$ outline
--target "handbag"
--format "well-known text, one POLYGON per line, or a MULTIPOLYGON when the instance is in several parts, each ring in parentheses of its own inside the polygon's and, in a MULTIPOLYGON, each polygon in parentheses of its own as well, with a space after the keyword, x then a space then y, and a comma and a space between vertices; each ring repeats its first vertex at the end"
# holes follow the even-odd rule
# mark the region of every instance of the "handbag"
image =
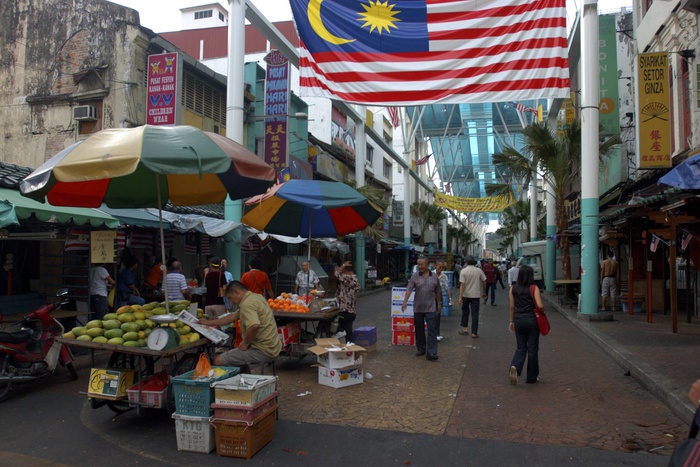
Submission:
POLYGON ((678 443, 671 456, 669 463, 669 467, 683 466, 690 467, 695 467, 700 466, 700 440, 696 439, 696 438, 700 424, 700 407, 696 411, 689 433, 688 438, 678 443))
POLYGON ((543 310, 538 307, 536 302, 534 298, 534 289, 537 285, 531 285, 530 287, 531 295, 533 299, 534 307, 533 311, 537 320, 538 327, 541 335, 547 335, 550 331, 551 328, 548 319, 543 310))

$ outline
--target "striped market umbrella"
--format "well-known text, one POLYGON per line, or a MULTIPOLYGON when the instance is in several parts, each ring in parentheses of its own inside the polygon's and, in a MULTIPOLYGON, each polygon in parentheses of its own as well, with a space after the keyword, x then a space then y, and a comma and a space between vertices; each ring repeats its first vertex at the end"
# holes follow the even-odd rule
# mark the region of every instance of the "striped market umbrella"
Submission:
POLYGON ((336 237, 359 231, 371 225, 382 215, 382 211, 373 205, 355 189, 343 183, 312 180, 292 180, 275 186, 266 193, 249 199, 245 204, 249 207, 241 222, 265 233, 297 237, 336 237))
MULTIPOLYGON (((233 199, 241 199, 265 192, 276 180, 276 172, 253 153, 234 141, 215 133, 205 132, 190 126, 144 126, 126 129, 108 129, 97 132, 58 153, 29 175, 19 184, 22 195, 57 206, 100 207, 103 203, 110 208, 157 208, 162 221, 162 208, 169 200, 173 205, 184 206, 224 202, 228 194, 233 199)), ((161 263, 165 265, 165 250, 161 248, 161 263)), ((161 223, 161 245, 163 236, 161 223)))

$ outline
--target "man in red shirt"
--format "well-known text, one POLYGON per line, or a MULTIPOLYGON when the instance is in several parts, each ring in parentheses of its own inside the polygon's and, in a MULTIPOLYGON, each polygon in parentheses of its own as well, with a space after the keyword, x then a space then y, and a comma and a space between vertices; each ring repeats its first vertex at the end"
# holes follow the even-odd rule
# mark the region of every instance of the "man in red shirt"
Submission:
POLYGON ((265 292, 267 294, 266 298, 273 298, 273 293, 270 281, 268 276, 264 271, 260 270, 261 264, 260 259, 254 257, 250 261, 249 270, 241 276, 241 283, 243 283, 249 291, 265 296, 265 292))
POLYGON ((493 259, 489 259, 484 262, 482 268, 484 273, 486 277, 486 292, 487 296, 484 300, 484 304, 486 304, 490 289, 491 306, 495 306, 495 293, 497 280, 497 276, 496 269, 493 265, 493 259))

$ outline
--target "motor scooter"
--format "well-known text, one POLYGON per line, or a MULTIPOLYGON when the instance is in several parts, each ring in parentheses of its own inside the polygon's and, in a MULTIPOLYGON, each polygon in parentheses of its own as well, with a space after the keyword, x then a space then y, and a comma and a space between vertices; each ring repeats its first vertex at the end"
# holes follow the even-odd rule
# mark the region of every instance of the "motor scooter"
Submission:
POLYGON ((68 347, 54 339, 64 334, 64 329, 60 322, 51 316, 52 311, 59 309, 68 302, 68 289, 60 289, 57 294, 59 300, 55 303, 43 306, 22 319, 19 323, 20 330, 15 332, 0 332, 0 402, 7 400, 12 390, 16 388, 19 384, 32 382, 50 375, 54 372, 59 362, 66 367, 72 379, 77 379, 78 375, 73 363, 73 357, 68 347))

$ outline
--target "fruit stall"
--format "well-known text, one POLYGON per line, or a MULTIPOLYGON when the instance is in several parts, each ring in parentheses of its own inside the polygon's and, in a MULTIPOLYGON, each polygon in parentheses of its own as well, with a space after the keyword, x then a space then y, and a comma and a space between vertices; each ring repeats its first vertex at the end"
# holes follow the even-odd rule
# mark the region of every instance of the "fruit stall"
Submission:
POLYGON ((92 370, 87 392, 93 408, 106 406, 116 413, 121 413, 135 408, 140 415, 142 408, 164 408, 170 413, 174 412, 174 393, 171 378, 193 370, 201 353, 205 352, 211 358, 211 341, 196 331, 195 326, 214 339, 223 339, 227 336, 219 331, 195 324, 196 320, 204 316, 203 310, 191 307, 189 301, 175 301, 168 304, 164 302, 153 302, 142 306, 138 305, 124 306, 98 320, 92 320, 84 326, 76 326, 57 340, 67 345, 90 350, 92 358, 92 370), (112 352, 106 368, 95 368, 95 350, 112 352))

